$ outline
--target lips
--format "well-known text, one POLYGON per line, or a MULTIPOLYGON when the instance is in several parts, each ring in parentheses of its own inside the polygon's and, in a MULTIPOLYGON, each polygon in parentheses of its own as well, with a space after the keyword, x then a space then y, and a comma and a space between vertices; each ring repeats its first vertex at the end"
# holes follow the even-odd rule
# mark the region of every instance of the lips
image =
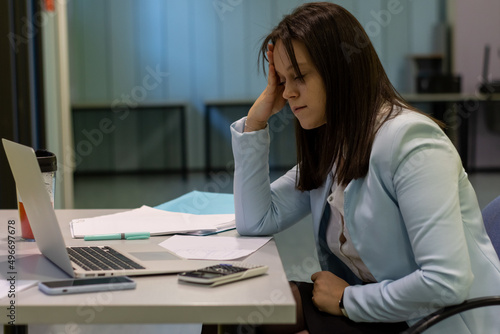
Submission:
POLYGON ((294 113, 298 112, 306 107, 307 106, 299 106, 297 107, 293 107, 291 108, 294 113))

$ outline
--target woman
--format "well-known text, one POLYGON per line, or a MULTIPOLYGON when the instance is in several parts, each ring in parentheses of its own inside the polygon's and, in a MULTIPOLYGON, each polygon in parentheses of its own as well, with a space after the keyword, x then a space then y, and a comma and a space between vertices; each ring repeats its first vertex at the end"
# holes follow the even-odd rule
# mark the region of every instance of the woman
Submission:
MULTIPOLYGON (((329 3, 308 3, 284 18, 265 40, 261 48, 262 56, 269 61, 267 86, 245 117, 231 125, 235 166, 234 190, 237 228, 241 235, 269 235, 284 230, 311 213, 322 272, 312 273, 312 283, 291 283, 298 305, 297 324, 291 328, 273 328, 272 333, 306 330, 312 333, 397 333, 439 307, 459 303, 468 298, 500 294, 500 264, 484 228, 478 203, 456 150, 436 121, 410 107, 395 90, 389 81, 373 47, 359 22, 342 7, 329 3), (297 166, 270 185, 268 172, 269 135, 266 123, 271 115, 279 111, 288 103, 296 118, 297 166)), ((484 308, 454 316, 431 329, 428 333, 484 333, 500 327, 497 308, 484 308)))

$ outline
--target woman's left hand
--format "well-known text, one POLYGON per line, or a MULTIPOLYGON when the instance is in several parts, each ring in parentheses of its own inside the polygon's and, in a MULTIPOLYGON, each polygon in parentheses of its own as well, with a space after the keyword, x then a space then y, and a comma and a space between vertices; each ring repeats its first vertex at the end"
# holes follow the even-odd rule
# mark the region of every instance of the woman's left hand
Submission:
POLYGON ((313 295, 312 300, 314 304, 320 311, 340 316, 342 315, 339 305, 339 303, 345 288, 350 285, 347 282, 328 271, 320 271, 312 275, 310 279, 314 282, 313 295))

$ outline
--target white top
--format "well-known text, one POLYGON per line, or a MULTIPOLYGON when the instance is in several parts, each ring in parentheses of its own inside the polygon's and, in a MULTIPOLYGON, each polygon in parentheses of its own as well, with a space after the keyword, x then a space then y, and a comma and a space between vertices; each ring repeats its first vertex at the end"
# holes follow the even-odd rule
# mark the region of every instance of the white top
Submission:
POLYGON ((346 264, 353 273, 364 282, 376 282, 376 280, 365 265, 354 247, 350 237, 348 229, 345 228, 344 219, 344 193, 345 187, 340 185, 335 182, 332 186, 332 190, 327 200, 330 206, 331 212, 329 222, 327 227, 326 240, 329 247, 333 254, 346 264))
MULTIPOLYGON (((366 266, 363 262, 353 245, 349 232, 344 223, 344 194, 345 186, 338 185, 336 181, 332 184, 331 193, 327 200, 330 206, 331 213, 327 229, 326 241, 332 253, 338 257, 341 261, 345 263, 354 274, 364 282, 377 282, 366 266)), ((392 106, 387 104, 382 107, 377 116, 377 125, 379 125, 390 110, 392 106)))

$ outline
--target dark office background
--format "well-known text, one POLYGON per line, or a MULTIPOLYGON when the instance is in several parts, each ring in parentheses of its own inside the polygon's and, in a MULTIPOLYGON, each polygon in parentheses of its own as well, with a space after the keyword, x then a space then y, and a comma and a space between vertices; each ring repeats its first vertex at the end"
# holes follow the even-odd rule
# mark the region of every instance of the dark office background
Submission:
MULTIPOLYGON (((40 2, 35 0, 23 1, 8 0, 0 2, 0 36, 7 37, 1 39, 0 58, 0 100, 2 104, 0 111, 0 137, 4 138, 37 148, 45 146, 45 133, 43 87, 42 51, 41 46, 41 32, 32 29, 30 22, 36 19, 35 14, 40 12, 40 2)), ((14 179, 13 181, 3 148, 0 152, 0 208, 13 208, 17 207, 14 179)))

